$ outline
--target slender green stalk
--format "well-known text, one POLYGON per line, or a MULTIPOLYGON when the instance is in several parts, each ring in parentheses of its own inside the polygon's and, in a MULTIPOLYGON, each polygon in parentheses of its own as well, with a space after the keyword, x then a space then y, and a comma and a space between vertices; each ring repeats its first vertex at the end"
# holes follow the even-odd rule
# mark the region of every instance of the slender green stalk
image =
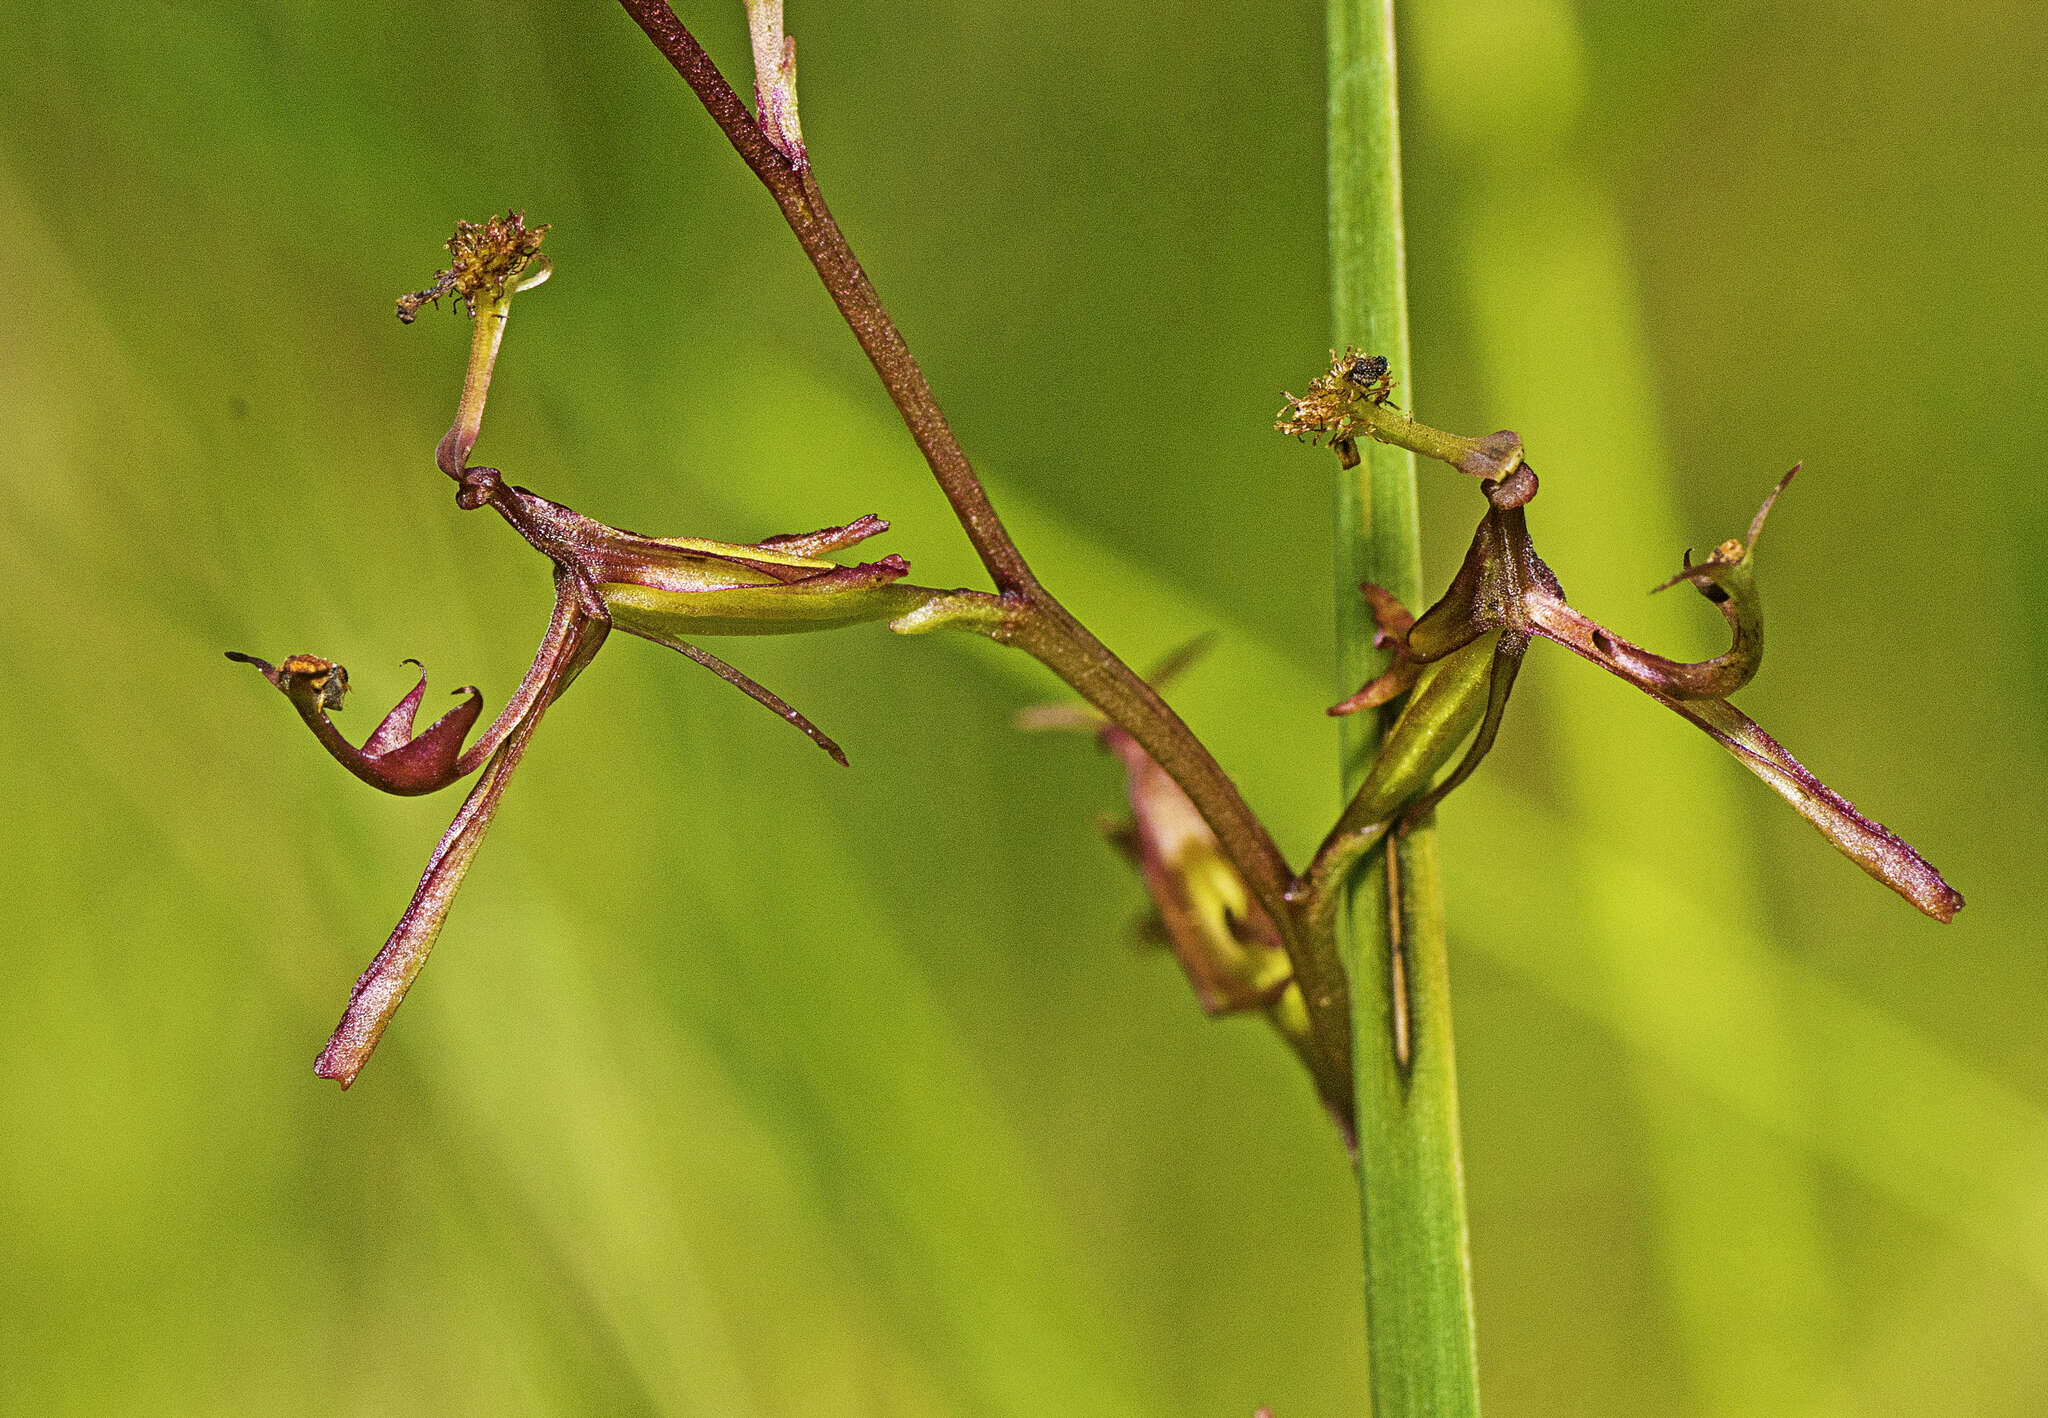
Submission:
MULTIPOLYGON (((1461 1418, 1478 1412, 1469 1258, 1449 1006, 1445 925, 1433 828, 1426 824, 1395 839, 1384 860, 1356 878, 1337 938, 1350 975, 1372 1410, 1376 1418, 1461 1418)), ((1413 406, 1405 291, 1392 0, 1329 0, 1329 170, 1334 322, 1337 342, 1387 357, 1403 403, 1413 406)), ((1337 507, 1340 689, 1347 694, 1377 670, 1373 622, 1357 583, 1373 580, 1413 607, 1423 603, 1412 452, 1368 439, 1358 447, 1362 460, 1339 476, 1337 507)), ((1344 719, 1343 776, 1346 797, 1358 788, 1384 725, 1377 715, 1357 714, 1344 719)))

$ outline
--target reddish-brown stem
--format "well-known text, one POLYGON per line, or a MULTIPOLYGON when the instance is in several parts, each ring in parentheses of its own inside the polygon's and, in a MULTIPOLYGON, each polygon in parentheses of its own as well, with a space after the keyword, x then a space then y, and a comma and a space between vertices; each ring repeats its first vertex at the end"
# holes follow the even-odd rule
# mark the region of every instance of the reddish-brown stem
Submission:
POLYGON ((1288 896, 1295 877, 1269 832, 1207 749, 1157 693, 1044 590, 1005 529, 919 367, 825 203, 812 168, 796 164, 774 146, 745 104, 665 0, 620 0, 624 8, 692 89, 741 157, 767 188, 898 409, 1009 611, 993 637, 1031 653, 1131 735, 1188 794, 1255 896, 1280 927, 1309 1014, 1318 1057, 1310 1062, 1318 1090, 1340 1118, 1349 1119, 1352 1083, 1349 1006, 1342 970, 1327 934, 1304 929, 1288 896))

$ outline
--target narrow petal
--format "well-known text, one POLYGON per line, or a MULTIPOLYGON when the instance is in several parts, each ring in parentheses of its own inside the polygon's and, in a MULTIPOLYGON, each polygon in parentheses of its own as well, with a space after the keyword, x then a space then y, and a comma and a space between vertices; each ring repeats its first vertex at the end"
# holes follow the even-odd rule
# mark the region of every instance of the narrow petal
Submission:
POLYGON ((868 514, 851 523, 804 534, 788 534, 765 539, 757 546, 762 550, 770 550, 798 557, 813 558, 826 556, 888 530, 890 524, 875 514, 868 514))
POLYGON ((1362 582, 1359 589, 1369 605, 1375 620, 1376 632, 1373 643, 1377 650, 1395 650, 1395 657, 1385 670, 1351 696, 1325 710, 1330 716, 1344 716, 1388 703, 1412 689, 1425 665, 1408 650, 1407 637, 1416 619, 1392 593, 1372 582, 1362 582))
POLYGON ((1155 690, 1163 691, 1206 656, 1216 643, 1218 636, 1217 631, 1211 630, 1198 634, 1171 651, 1148 670, 1144 677, 1155 690))
POLYGON ((416 684, 387 714, 364 743, 363 753, 375 756, 393 751, 412 739, 417 711, 423 699, 426 679, 424 667, 418 660, 408 659, 402 663, 414 666, 419 672, 416 684))
POLYGON ((1017 729, 1027 732, 1057 731, 1093 734, 1100 732, 1106 722, 1099 712, 1081 705, 1066 703, 1054 703, 1027 706, 1017 711, 1012 721, 1017 729))
POLYGON ((842 767, 850 766, 842 749, 799 711, 768 689, 717 657, 686 641, 629 624, 625 619, 619 619, 619 625, 630 633, 676 651, 709 670, 794 726, 810 738, 842 767))
MULTIPOLYGON (((1018 711, 1014 719, 1016 728, 1028 732, 1055 730, 1101 735, 1109 726, 1109 722, 1099 711, 1083 705, 1061 702, 1028 706, 1018 711)), ((1156 690, 1162 691, 1190 669, 1212 649, 1218 637, 1214 630, 1200 633, 1169 652, 1146 672, 1144 678, 1156 690)))
MULTIPOLYGON (((503 480, 496 470, 473 468, 466 471, 479 506, 487 501, 533 546, 560 567, 574 567, 592 583, 627 582, 683 593, 801 580, 836 568, 833 562, 797 553, 772 543, 736 544, 698 538, 654 538, 610 526, 503 480)), ((877 517, 795 538, 798 545, 810 539, 859 541, 886 526, 877 517)))

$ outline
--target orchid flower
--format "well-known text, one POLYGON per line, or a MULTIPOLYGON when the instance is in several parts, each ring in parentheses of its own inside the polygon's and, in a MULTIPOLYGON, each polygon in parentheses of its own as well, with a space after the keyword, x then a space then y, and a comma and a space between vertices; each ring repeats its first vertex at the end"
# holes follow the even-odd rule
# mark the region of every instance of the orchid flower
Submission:
POLYGON ((1446 779, 1405 806, 1403 821, 1414 821, 1468 777, 1494 741, 1522 657, 1534 636, 1552 640, 1633 685, 1707 733, 1788 802, 1860 867, 1937 921, 1949 921, 1964 900, 1914 849, 1819 780, 1726 697, 1746 685, 1760 667, 1763 643, 1761 605, 1754 574, 1754 550, 1765 520, 1798 468, 1786 473, 1763 503, 1744 538, 1724 541, 1703 562, 1690 562, 1657 591, 1686 582, 1719 608, 1733 632, 1729 650, 1706 661, 1682 664, 1642 649, 1569 606, 1556 577, 1537 555, 1527 527, 1525 507, 1537 490, 1536 474, 1516 457, 1513 472, 1481 483, 1490 503, 1461 567, 1446 595, 1415 620, 1381 587, 1364 586, 1385 643, 1398 652, 1387 670, 1330 712, 1347 713, 1388 702, 1418 686, 1431 671, 1448 675, 1453 664, 1485 675, 1485 708, 1465 757, 1446 779))
POLYGON ((554 610, 530 668, 492 724, 466 749, 463 743, 481 716, 483 699, 473 686, 456 691, 464 700, 420 733, 413 731, 426 673, 357 748, 330 721, 349 689, 346 668, 322 657, 294 654, 276 665, 235 651, 228 658, 253 666, 288 698, 328 752, 364 782, 399 796, 434 792, 483 770, 433 853, 405 914, 352 991, 345 1015, 316 1063, 316 1074, 351 1085, 425 962, 505 789, 546 711, 592 660, 614 626, 682 653, 789 721, 844 766, 844 752, 794 707, 683 636, 781 633, 825 629, 873 620, 897 620, 906 631, 972 619, 980 596, 904 585, 908 565, 896 555, 849 566, 825 558, 888 529, 872 514, 842 526, 745 545, 691 538, 654 538, 616 529, 507 482, 496 469, 468 465, 512 294, 546 278, 538 247, 545 228, 530 228, 515 214, 483 224, 461 223, 448 245, 456 260, 433 286, 399 301, 400 318, 410 321, 423 303, 445 294, 458 297, 477 324, 470 366, 455 422, 437 448, 437 463, 456 483, 459 508, 492 508, 553 565, 554 610))

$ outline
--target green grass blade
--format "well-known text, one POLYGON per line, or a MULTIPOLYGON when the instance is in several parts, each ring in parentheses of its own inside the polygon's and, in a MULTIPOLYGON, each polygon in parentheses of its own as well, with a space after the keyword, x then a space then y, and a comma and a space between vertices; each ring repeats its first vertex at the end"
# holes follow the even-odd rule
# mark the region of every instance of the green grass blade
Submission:
MULTIPOLYGON (((1445 927, 1434 828, 1426 826, 1398 844, 1402 902, 1393 911, 1383 866, 1358 875, 1339 934, 1351 981, 1369 1357, 1374 1414, 1452 1417, 1477 1413, 1477 1368, 1448 984, 1445 927), (1397 1009, 1406 1015, 1400 1051, 1395 1043, 1397 1009)), ((1413 405, 1406 304, 1392 0, 1332 0, 1329 9, 1329 189, 1334 325, 1337 342, 1387 357, 1403 402, 1413 405)), ((1413 455, 1367 441, 1358 467, 1340 474, 1337 504, 1337 616, 1341 693, 1349 693, 1377 668, 1372 623, 1357 587, 1370 579, 1419 609, 1422 595, 1413 455)), ((1343 738, 1344 790, 1348 796, 1362 776, 1380 730, 1372 715, 1346 719, 1343 738)))

